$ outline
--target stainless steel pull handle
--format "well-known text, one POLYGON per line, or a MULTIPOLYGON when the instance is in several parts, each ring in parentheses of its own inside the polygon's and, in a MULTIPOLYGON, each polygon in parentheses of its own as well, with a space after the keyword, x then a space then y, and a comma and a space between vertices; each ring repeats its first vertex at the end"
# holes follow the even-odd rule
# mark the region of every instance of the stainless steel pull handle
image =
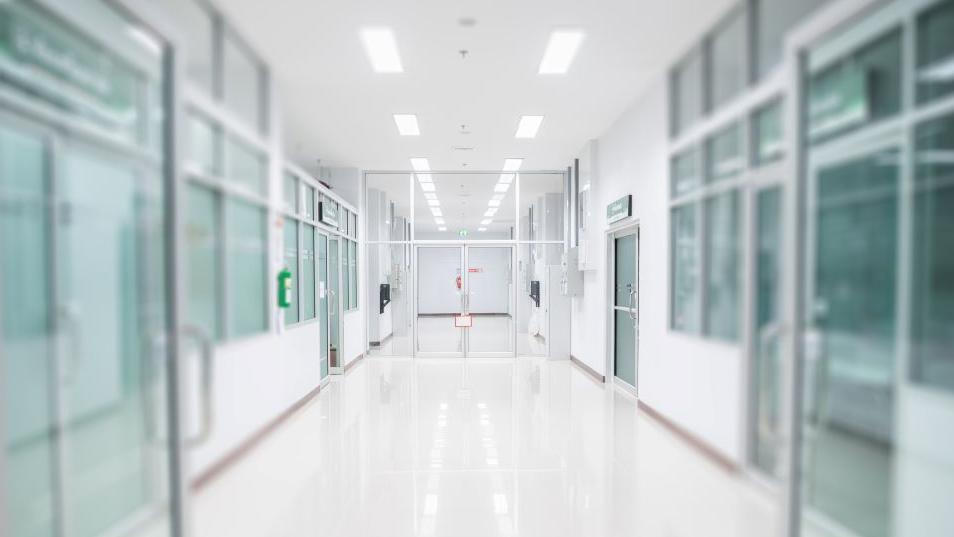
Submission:
POLYGON ((185 325, 181 331, 182 335, 199 343, 201 364, 200 373, 201 398, 200 427, 198 433, 194 437, 187 439, 187 446, 192 447, 200 445, 208 440, 214 427, 213 396, 214 385, 213 381, 214 355, 214 348, 211 338, 202 328, 192 325, 185 325))
POLYGON ((57 316, 58 322, 63 329, 69 340, 68 346, 62 345, 60 349, 59 356, 69 356, 69 363, 64 360, 59 362, 59 377, 64 384, 70 384, 75 378, 78 364, 83 352, 83 347, 82 334, 79 325, 79 316, 74 305, 63 305, 58 308, 57 316))
POLYGON ((636 291, 631 288, 629 292, 629 313, 631 320, 636 321, 637 317, 635 313, 636 303, 636 291))

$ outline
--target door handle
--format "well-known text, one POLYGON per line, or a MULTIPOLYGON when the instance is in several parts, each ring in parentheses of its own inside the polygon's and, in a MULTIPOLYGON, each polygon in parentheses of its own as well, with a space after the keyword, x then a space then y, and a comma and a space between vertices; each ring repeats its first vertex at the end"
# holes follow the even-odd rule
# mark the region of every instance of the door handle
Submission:
POLYGON ((214 348, 210 336, 201 328, 194 325, 184 325, 181 331, 182 335, 197 342, 199 346, 201 363, 200 374, 201 399, 200 428, 195 437, 188 438, 186 442, 189 447, 194 447, 202 444, 208 440, 214 427, 213 396, 214 383, 213 379, 214 357, 214 348))
POLYGON ((59 356, 69 356, 69 362, 61 361, 60 366, 59 377, 64 384, 70 384, 74 380, 79 360, 83 351, 83 344, 81 331, 79 328, 79 316, 74 306, 69 304, 59 306, 57 314, 58 323, 65 329, 65 333, 69 340, 68 347, 61 347, 59 356))
POLYGON ((637 317, 635 313, 636 303, 636 292, 630 285, 629 298, 630 298, 629 303, 629 313, 631 320, 636 321, 637 317))

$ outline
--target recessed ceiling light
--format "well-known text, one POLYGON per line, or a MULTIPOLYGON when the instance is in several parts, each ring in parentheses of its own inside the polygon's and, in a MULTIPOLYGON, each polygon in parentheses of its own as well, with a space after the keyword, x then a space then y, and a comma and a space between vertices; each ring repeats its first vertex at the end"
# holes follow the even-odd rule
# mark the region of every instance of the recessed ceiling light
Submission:
POLYGON ((500 193, 502 194, 495 194, 492 199, 495 201, 500 201, 507 196, 505 195, 507 194, 500 193))
POLYGON ((434 184, 432 183, 420 183, 420 188, 425 192, 435 192, 436 189, 434 184))
POLYGON ((435 208, 431 208, 431 211, 434 217, 443 217, 442 212, 440 208, 439 208, 433 207, 435 208))
POLYGON ((394 114, 393 118, 401 136, 420 136, 420 131, 417 116, 412 114, 394 114))
POLYGON ((517 138, 528 138, 530 139, 535 138, 545 116, 522 116, 519 123, 515 136, 517 138))
POLYGON ((484 216, 487 217, 493 217, 496 213, 498 209, 496 208, 490 208, 485 212, 484 216))
POLYGON ((443 226, 439 226, 441 227, 438 227, 438 231, 445 232, 447 231, 447 228, 443 226))
POLYGON ((501 205, 501 201, 496 199, 493 199, 489 200, 488 205, 491 207, 498 207, 501 205))
POLYGON ((487 230, 487 228, 485 227, 479 227, 478 230, 478 232, 483 232, 487 230))
POLYGON ((494 188, 495 192, 497 192, 504 193, 508 191, 510 187, 510 184, 504 183, 497 183, 494 188))
POLYGON ((493 220, 488 218, 481 221, 480 224, 481 226, 485 226, 489 225, 492 221, 493 220))
POLYGON ((419 158, 411 158, 410 161, 413 170, 419 172, 425 172, 430 171, 430 167, 429 162, 427 158, 419 158))
POLYGON ((551 33, 543 58, 539 67, 539 74, 565 74, 568 70, 574 58, 583 39, 583 32, 576 30, 558 30, 551 33))
POLYGON ((437 198, 436 193, 430 192, 425 192, 424 195, 425 199, 430 200, 436 200, 437 198))
POLYGON ((445 224, 445 220, 442 218, 435 218, 435 223, 439 225, 443 225, 445 224))
POLYGON ((523 159, 519 158, 509 158, 505 159, 503 171, 508 172, 514 172, 519 170, 522 165, 523 159))
POLYGON ((513 174, 501 174, 499 180, 500 183, 508 183, 508 184, 513 182, 515 175, 513 174))
POLYGON ((361 38, 372 65, 374 71, 380 73, 402 73, 403 69, 393 32, 388 28, 368 28, 361 31, 361 38))
POLYGON ((439 200, 433 199, 427 199, 427 204, 432 207, 436 207, 440 206, 440 204, 439 200))

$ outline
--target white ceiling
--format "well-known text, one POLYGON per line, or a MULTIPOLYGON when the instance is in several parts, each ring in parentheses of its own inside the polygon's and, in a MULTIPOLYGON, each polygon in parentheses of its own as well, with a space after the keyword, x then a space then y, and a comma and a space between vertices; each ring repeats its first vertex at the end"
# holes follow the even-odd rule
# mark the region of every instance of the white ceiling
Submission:
POLYGON ((524 157, 524 170, 563 169, 586 141, 602 134, 620 113, 732 4, 733 0, 490 0, 338 0, 218 0, 218 5, 271 66, 282 99, 285 145, 290 157, 310 170, 319 157, 324 165, 356 166, 365 169, 407 170, 409 156, 428 157, 434 170, 499 170, 506 157, 524 157), (567 76, 536 74, 551 29, 569 27, 583 29, 587 35, 567 76), (357 32, 367 26, 387 26, 394 30, 405 72, 401 74, 374 74, 357 32), (417 137, 399 137, 392 118, 393 113, 417 113, 423 135, 417 137), (521 115, 546 115, 537 139, 519 140, 513 137, 521 115), (457 23, 463 16, 476 19, 476 26, 468 29, 457 23), (461 124, 467 125, 471 135, 459 134, 461 124), (454 151, 455 146, 473 147, 474 151, 454 151), (459 57, 461 48, 470 51, 466 59, 459 57))

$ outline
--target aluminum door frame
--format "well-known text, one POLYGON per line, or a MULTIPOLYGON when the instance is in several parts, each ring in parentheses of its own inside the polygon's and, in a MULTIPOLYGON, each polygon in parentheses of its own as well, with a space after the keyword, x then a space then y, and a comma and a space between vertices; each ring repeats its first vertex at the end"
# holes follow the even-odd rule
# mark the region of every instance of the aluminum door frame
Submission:
POLYGON ((606 371, 611 372, 614 384, 638 398, 639 370, 639 259, 640 247, 639 234, 640 226, 638 220, 606 231, 607 251, 607 271, 606 290, 608 307, 606 311, 607 342, 606 371), (616 279, 615 260, 615 240, 631 235, 635 235, 636 245, 635 282, 635 309, 623 308, 615 306, 615 285, 616 279), (636 316, 634 320, 636 324, 634 329, 636 340, 634 344, 634 352, 636 379, 636 387, 620 379, 616 374, 615 359, 615 311, 624 311, 636 316), (608 349, 614 349, 611 353, 608 349))
MULTIPOLYGON (((506 245, 500 244, 493 245, 475 244, 465 244, 464 249, 464 284, 466 311, 470 315, 470 298, 471 292, 470 269, 470 250, 477 249, 508 248, 510 255, 510 288, 508 294, 508 303, 511 321, 508 337, 511 349, 503 351, 491 351, 475 352, 471 350, 470 339, 470 329, 465 329, 464 338, 464 352, 466 357, 479 358, 516 358, 516 329, 517 325, 516 296, 516 284, 517 280, 516 269, 516 255, 517 251, 515 245, 510 244, 506 245)), ((549 310, 546 316, 549 323, 549 310)), ((549 338, 547 338, 548 350, 549 348, 549 338)))
POLYGON ((420 253, 422 249, 458 249, 462 283, 460 296, 461 300, 459 315, 465 311, 466 279, 466 250, 464 244, 447 244, 443 245, 414 245, 413 272, 414 289, 413 300, 413 357, 435 357, 462 358, 466 357, 466 335, 460 332, 465 329, 456 328, 460 341, 460 351, 419 351, 419 302, 421 285, 418 280, 420 276, 420 253))

